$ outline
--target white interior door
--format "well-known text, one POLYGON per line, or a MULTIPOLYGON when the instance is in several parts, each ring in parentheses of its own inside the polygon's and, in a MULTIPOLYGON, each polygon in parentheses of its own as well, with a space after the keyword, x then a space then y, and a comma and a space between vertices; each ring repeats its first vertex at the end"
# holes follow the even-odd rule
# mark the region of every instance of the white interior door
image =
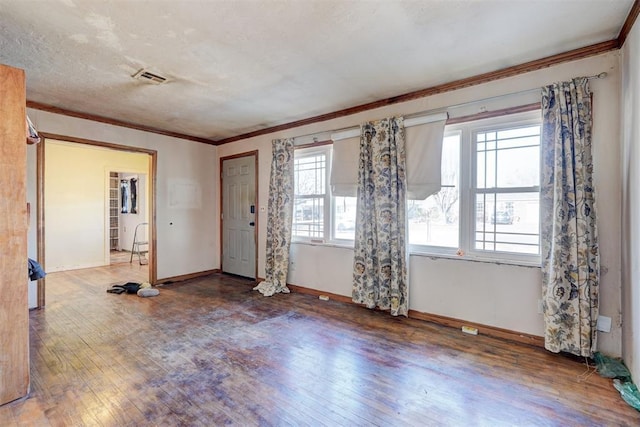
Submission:
POLYGON ((222 271, 250 278, 256 278, 256 250, 255 225, 256 211, 255 155, 223 160, 222 173, 223 198, 222 221, 222 271))

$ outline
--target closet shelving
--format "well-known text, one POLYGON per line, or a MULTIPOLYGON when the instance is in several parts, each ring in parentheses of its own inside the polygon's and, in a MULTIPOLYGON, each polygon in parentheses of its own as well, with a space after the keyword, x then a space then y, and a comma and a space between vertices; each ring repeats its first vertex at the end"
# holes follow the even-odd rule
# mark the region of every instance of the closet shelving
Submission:
POLYGON ((109 221, 110 227, 109 231, 110 239, 110 250, 120 250, 119 241, 119 214, 120 210, 119 205, 119 176, 117 172, 110 172, 109 189, 109 221))

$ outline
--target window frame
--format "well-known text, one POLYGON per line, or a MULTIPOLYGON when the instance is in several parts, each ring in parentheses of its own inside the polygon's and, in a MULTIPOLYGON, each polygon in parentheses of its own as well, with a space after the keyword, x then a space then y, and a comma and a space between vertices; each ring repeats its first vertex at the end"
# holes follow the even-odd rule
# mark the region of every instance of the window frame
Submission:
MULTIPOLYGON (((477 193, 477 155, 474 137, 479 133, 494 130, 506 130, 525 126, 536 125, 542 126, 541 109, 534 110, 513 113, 507 112, 498 116, 487 118, 476 118, 472 116, 467 120, 446 125, 443 138, 458 134, 460 135, 458 180, 456 184, 458 191, 458 247, 452 247, 418 244, 408 244, 409 254, 481 261, 502 264, 509 264, 531 266, 540 266, 541 254, 527 254, 512 252, 474 249, 476 209, 475 197, 477 193)), ((336 238, 334 226, 337 220, 335 211, 336 197, 331 193, 330 178, 332 161, 333 143, 328 141, 295 147, 294 156, 312 156, 324 152, 326 160, 324 179, 325 183, 323 214, 323 237, 309 237, 292 235, 292 243, 299 243, 333 245, 341 247, 353 247, 354 239, 336 238)), ((483 190, 488 194, 534 192, 540 193, 540 185, 531 187, 500 187, 499 191, 489 188, 483 190)), ((538 247, 540 251, 540 224, 538 220, 538 247)), ((538 164, 541 169, 541 150, 538 164)), ((294 195, 294 204, 297 199, 294 195)))
POLYGON ((294 210, 292 222, 292 231, 291 242, 321 243, 328 242, 331 230, 330 225, 332 212, 331 211, 332 197, 330 193, 329 179, 330 175, 331 160, 332 148, 331 144, 306 145, 294 147, 294 196, 293 198, 294 210), (294 234, 295 209, 296 201, 300 198, 319 198, 320 195, 298 197, 295 192, 296 184, 295 161, 302 158, 318 156, 320 153, 325 155, 324 187, 325 191, 323 197, 323 206, 322 237, 301 236, 294 234))
MULTIPOLYGON (((540 185, 532 187, 510 187, 487 188, 478 193, 477 182, 477 160, 475 140, 475 134, 493 130, 502 130, 530 125, 542 125, 541 112, 539 108, 531 111, 500 115, 496 117, 469 120, 445 126, 444 137, 460 132, 460 163, 458 179, 459 201, 458 207, 459 229, 459 244, 458 248, 429 245, 410 244, 409 249, 411 254, 449 257, 498 263, 539 266, 541 261, 541 254, 527 254, 504 251, 479 250, 474 248, 476 228, 476 205, 475 201, 476 195, 483 192, 487 194, 534 192, 540 193, 540 185)), ((540 222, 538 222, 538 248, 540 252, 540 222)), ((541 151, 539 161, 541 166, 541 151)))
MULTIPOLYGON (((462 162, 464 146, 463 141, 464 136, 462 131, 455 127, 445 127, 443 137, 443 141, 448 137, 459 136, 459 144, 458 151, 459 155, 457 181, 454 186, 458 189, 458 209, 457 213, 458 219, 458 246, 448 246, 417 244, 408 244, 410 254, 419 254, 440 255, 454 257, 459 253, 462 230, 462 221, 464 221, 462 214, 462 206, 463 200, 461 188, 462 176, 463 173, 462 162)), ((407 217, 407 241, 410 241, 409 221, 407 217)), ((411 200, 407 199, 407 203, 411 200)))

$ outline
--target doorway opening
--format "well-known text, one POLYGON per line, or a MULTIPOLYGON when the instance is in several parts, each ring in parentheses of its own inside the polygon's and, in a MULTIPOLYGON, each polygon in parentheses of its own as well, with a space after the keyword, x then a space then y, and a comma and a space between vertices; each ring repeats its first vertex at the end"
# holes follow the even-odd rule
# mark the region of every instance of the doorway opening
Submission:
MULTIPOLYGON (((156 241, 155 213, 156 207, 156 190, 154 186, 156 176, 157 152, 153 150, 51 134, 42 133, 43 139, 37 153, 37 169, 38 227, 37 231, 38 255, 48 272, 62 271, 111 265, 113 246, 128 263, 131 247, 125 254, 122 250, 133 244, 133 234, 138 223, 147 223, 145 257, 148 262, 148 282, 155 283, 157 276, 155 245, 156 241), (121 193, 120 187, 113 192, 112 182, 117 174, 117 180, 136 185, 135 192, 121 193), (118 196, 117 219, 112 208, 115 194, 118 196)), ((40 280, 37 287, 37 308, 45 307, 45 280, 40 280)))
POLYGON ((147 173, 127 171, 108 171, 109 184, 108 203, 108 246, 110 257, 110 264, 130 263, 135 262, 141 265, 148 265, 149 241, 149 229, 148 184, 147 173))

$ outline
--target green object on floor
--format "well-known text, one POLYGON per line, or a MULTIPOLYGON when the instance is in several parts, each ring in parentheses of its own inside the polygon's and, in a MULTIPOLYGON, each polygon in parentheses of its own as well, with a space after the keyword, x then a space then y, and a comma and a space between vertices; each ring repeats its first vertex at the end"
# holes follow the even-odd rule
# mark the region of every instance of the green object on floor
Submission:
POLYGON ((613 383, 615 388, 620 392, 620 394, 624 401, 637 410, 640 410, 640 392, 636 386, 630 381, 624 382, 616 378, 613 383))
POLYGON ((621 360, 606 356, 597 351, 593 357, 596 363, 597 370, 600 375, 606 378, 616 378, 621 380, 624 382, 631 382, 631 375, 628 369, 621 360))

